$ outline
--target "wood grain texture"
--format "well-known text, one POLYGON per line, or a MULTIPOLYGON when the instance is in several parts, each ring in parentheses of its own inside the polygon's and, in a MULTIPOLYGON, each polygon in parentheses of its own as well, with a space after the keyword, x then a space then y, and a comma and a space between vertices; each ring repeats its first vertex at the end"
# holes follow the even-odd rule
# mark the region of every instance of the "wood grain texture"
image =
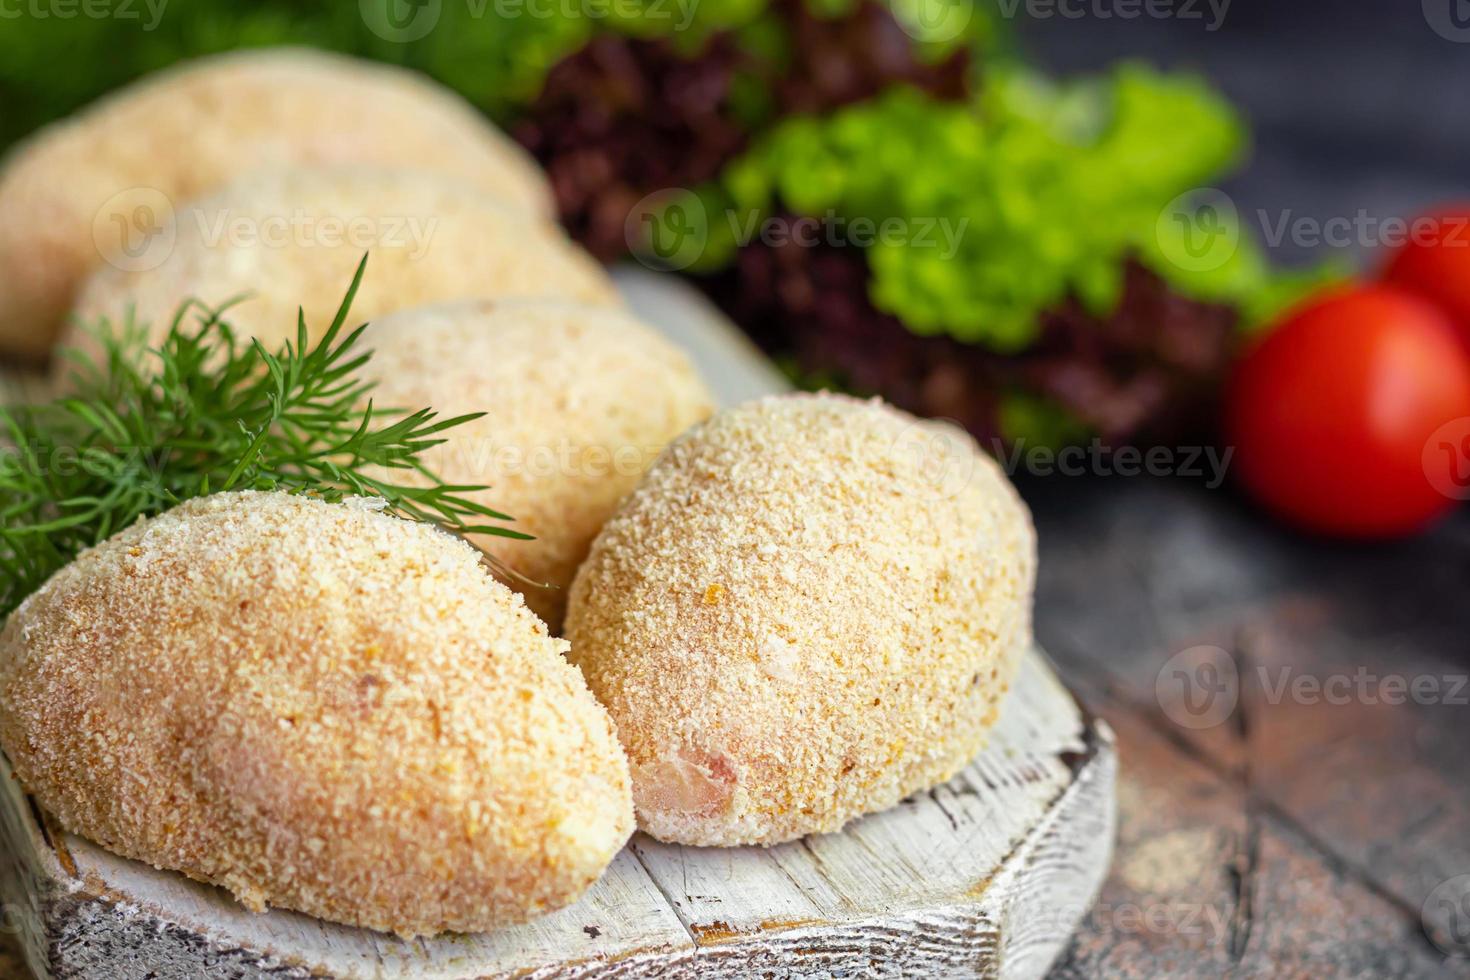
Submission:
POLYGON ((1120 817, 1116 857, 1111 875, 1054 973, 1060 978, 1115 976, 1332 978, 1462 976, 1464 968, 1431 951, 1393 902, 1312 845, 1294 826, 1274 816, 1238 784, 1168 739, 1142 716, 1085 684, 1082 688, 1115 724, 1121 754, 1127 761, 1119 782, 1120 817))
POLYGON ((1449 693, 1470 674, 1470 619, 1464 597, 1470 582, 1470 513, 1462 512, 1431 533, 1398 544, 1350 545, 1295 536, 1229 494, 1177 479, 1021 481, 1038 521, 1042 545, 1037 621, 1039 635, 1070 678, 1118 731, 1126 764, 1119 780, 1120 834, 1113 874, 1058 972, 1067 977, 1122 973, 1214 977, 1226 973, 1324 977, 1470 977, 1470 950, 1433 944, 1458 925, 1430 897, 1442 883, 1470 873, 1470 707, 1449 693), (1240 681, 1225 695, 1230 707, 1202 728, 1179 724, 1160 695, 1158 676, 1175 654, 1198 644, 1217 644, 1232 657, 1240 681), (1437 680, 1442 696, 1427 703, 1395 697, 1378 683, 1389 676, 1437 680), (1165 889, 1139 891, 1135 871, 1167 861, 1194 870, 1165 889), (1187 913, 1214 909, 1231 927, 1203 935, 1180 928, 1187 913), (1342 677, 1331 699, 1311 685, 1342 677), (1156 930, 1137 926, 1140 909, 1156 916, 1156 930), (1303 697, 1289 686, 1297 677, 1310 679, 1303 697))
MULTIPOLYGON (((86 841, 44 825, 7 770, 0 773, 0 829, 10 861, 0 868, 0 893, 17 915, 17 939, 41 978, 114 978, 419 977, 431 980, 510 976, 559 978, 809 976, 1030 978, 1043 975, 1094 898, 1107 866, 1114 830, 1117 761, 1110 730, 1080 707, 1038 652, 1028 655, 986 750, 953 781, 834 833, 773 848, 709 849, 678 847, 637 836, 587 896, 573 907, 521 927, 491 934, 412 941, 336 926, 289 912, 248 913, 221 891, 114 856, 86 841)), ((691 289, 675 280, 636 271, 619 279, 634 309, 689 349, 725 405, 784 388, 783 379, 691 289)))
POLYGON ((50 978, 336 977, 358 979, 407 976, 438 980, 490 977, 742 977, 765 971, 781 976, 1036 977, 1043 974, 1092 900, 1104 874, 1113 834, 1116 762, 1109 730, 1086 716, 1039 655, 1031 655, 988 746, 971 767, 942 787, 850 825, 847 830, 770 849, 685 848, 637 836, 589 894, 573 907, 520 927, 489 934, 406 941, 285 912, 249 913, 222 891, 115 856, 78 837, 38 824, 32 806, 5 767, 0 774, 5 853, 12 855, 0 883, 8 907, 19 909, 22 946, 38 976, 50 978))

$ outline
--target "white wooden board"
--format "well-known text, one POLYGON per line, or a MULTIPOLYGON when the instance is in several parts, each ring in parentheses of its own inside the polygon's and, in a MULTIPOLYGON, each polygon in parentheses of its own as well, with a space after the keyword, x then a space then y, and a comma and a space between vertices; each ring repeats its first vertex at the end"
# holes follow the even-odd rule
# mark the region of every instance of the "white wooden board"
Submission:
MULTIPOLYGON (((968 769, 950 783, 855 823, 839 834, 817 836, 775 848, 705 849, 665 845, 638 834, 582 902, 534 923, 489 934, 406 941, 279 911, 251 915, 220 890, 119 858, 52 825, 25 796, 0 757, 0 893, 32 969, 41 977, 156 980, 266 977, 417 978, 449 980, 490 977, 1035 977, 1044 973, 1095 896, 1106 871, 1114 831, 1116 759, 1111 732, 1079 706, 1037 651, 1029 653, 989 745, 968 769)), ((732 402, 782 388, 781 378, 686 285, 649 273, 631 272, 618 277, 633 307, 688 347, 723 400, 732 402)))

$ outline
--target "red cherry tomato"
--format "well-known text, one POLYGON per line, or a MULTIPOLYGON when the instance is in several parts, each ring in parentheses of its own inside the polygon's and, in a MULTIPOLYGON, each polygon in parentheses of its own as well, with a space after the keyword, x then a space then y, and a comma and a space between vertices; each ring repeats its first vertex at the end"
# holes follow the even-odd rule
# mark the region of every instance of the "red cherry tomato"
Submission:
POLYGON ((1463 205, 1419 218, 1413 223, 1409 241, 1395 249, 1384 271, 1384 281, 1415 293, 1433 302, 1455 319, 1461 337, 1470 351, 1470 205, 1463 205))
POLYGON ((1236 449, 1233 468, 1247 489, 1277 514, 1308 530, 1353 537, 1391 537, 1415 531, 1455 505, 1454 489, 1470 481, 1457 423, 1470 441, 1470 358, 1459 345, 1448 317, 1427 302, 1390 286, 1361 286, 1334 291, 1296 310, 1242 356, 1228 387, 1226 428, 1229 441, 1236 449), (1433 452, 1431 437, 1453 447, 1449 453, 1433 452))

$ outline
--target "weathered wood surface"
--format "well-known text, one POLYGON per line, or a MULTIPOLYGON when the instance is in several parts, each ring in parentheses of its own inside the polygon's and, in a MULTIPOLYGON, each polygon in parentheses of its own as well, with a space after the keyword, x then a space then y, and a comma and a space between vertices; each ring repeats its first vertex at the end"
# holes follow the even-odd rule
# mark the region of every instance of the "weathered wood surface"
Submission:
MULTIPOLYGON (((1356 695, 1338 704, 1272 697, 1258 680, 1278 681, 1281 669, 1322 680, 1368 670, 1379 676, 1442 677, 1470 674, 1470 511, 1414 541, 1379 546, 1335 544, 1294 536, 1230 493, 1170 479, 1022 481, 1042 535, 1039 635, 1070 683, 1108 695, 1098 706, 1120 738, 1120 832, 1117 857, 1098 909, 1131 901, 1157 904, 1165 917, 1178 906, 1211 903, 1241 920, 1235 943, 1117 926, 1114 917, 1090 915, 1057 973, 1069 976, 1119 975, 1375 977, 1470 976, 1470 958, 1446 958, 1429 935, 1465 954, 1439 889, 1470 871, 1470 708, 1460 704, 1370 704, 1356 695), (1219 643, 1246 667, 1240 710, 1209 729, 1185 728, 1164 713, 1155 694, 1156 677, 1169 658, 1197 643, 1219 643), (1149 892, 1132 889, 1125 869, 1151 860, 1150 839, 1183 829, 1215 844, 1198 852, 1199 880, 1149 892)), ((1223 185, 1274 260, 1290 265, 1359 259, 1370 276, 1384 260, 1371 233, 1337 249, 1296 234, 1268 234, 1284 221, 1404 217, 1466 197, 1470 128, 1460 124, 1470 72, 1470 46, 1438 35, 1428 20, 1457 8, 1453 2, 1353 2, 1235 3, 1213 31, 1205 18, 1092 16, 1019 19, 1033 53, 1058 71, 1095 71, 1129 56, 1201 71, 1240 107, 1255 130, 1250 164, 1223 185)), ((1470 905, 1463 905, 1458 934, 1470 941, 1470 905)))
POLYGON ((1057 970, 1058 975, 1384 977, 1470 976, 1470 904, 1463 903, 1470 865, 1470 604, 1470 514, 1462 511, 1426 536, 1393 545, 1344 545, 1302 537, 1280 528, 1231 493, 1180 480, 1023 480, 1042 535, 1037 632, 1070 681, 1114 726, 1120 738, 1119 839, 1111 878, 1057 970), (1231 656, 1239 678, 1209 713, 1179 714, 1178 684, 1158 680, 1174 657, 1198 645, 1217 645, 1231 656), (1398 702, 1394 677, 1438 686, 1436 697, 1398 702))
MULTIPOLYGON (((1031 654, 986 750, 954 781, 835 833, 769 849, 700 849, 664 845, 638 835, 586 898, 571 908, 515 930, 411 942, 331 925, 285 911, 252 916, 218 890, 120 859, 54 827, 45 827, 7 772, 0 772, 0 827, 10 859, 0 870, 0 886, 21 949, 44 977, 146 978, 302 976, 464 978, 528 974, 549 977, 640 976, 719 977, 725 976, 1036 977, 1047 971, 1105 875, 1114 829, 1116 759, 1109 730, 1085 712, 1038 654, 1031 654)), ((633 306, 688 347, 724 402, 733 402, 783 387, 779 376, 687 289, 645 273, 620 279, 633 306)))
MULTIPOLYGON (((1297 537, 1268 522, 1228 493, 1181 482, 1137 480, 1029 480, 1020 479, 1043 533, 1038 629, 1064 674, 1116 729, 1120 745, 1117 854, 1103 891, 1053 972, 1056 977, 1153 976, 1415 977, 1470 976, 1470 959, 1446 957, 1425 932, 1424 902, 1441 883, 1470 871, 1470 711, 1457 705, 1309 704, 1270 699, 1257 683, 1249 685, 1243 714, 1232 712, 1213 728, 1189 729, 1176 724, 1158 703, 1156 675, 1173 654, 1210 641, 1313 676, 1352 675, 1360 665, 1383 674, 1451 676, 1470 672, 1470 513, 1420 539, 1395 546, 1344 546, 1297 537)), ((1442 919, 1427 926, 1440 931, 1455 924, 1442 919)))
POLYGON ((416 977, 435 980, 521 975, 560 977, 629 976, 740 977, 766 971, 785 976, 1037 977, 1043 974, 1092 900, 1105 871, 1112 835, 1115 761, 1107 728, 1094 725, 1038 656, 1031 655, 987 750, 954 781, 835 833, 774 848, 708 849, 667 846, 638 835, 581 903, 525 926, 490 934, 411 941, 332 925, 286 911, 251 915, 221 891, 114 856, 75 836, 36 822, 37 814, 7 770, 0 766, 0 830, 10 856, 0 886, 26 956, 42 977, 170 980, 199 977, 416 977))

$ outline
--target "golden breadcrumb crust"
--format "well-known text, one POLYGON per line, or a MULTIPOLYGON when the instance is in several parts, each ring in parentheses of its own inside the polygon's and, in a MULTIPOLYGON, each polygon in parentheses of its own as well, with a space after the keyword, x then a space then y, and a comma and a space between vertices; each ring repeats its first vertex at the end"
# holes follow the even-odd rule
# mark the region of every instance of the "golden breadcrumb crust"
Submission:
POLYGON ((363 346, 375 352, 365 372, 380 383, 373 396, 381 405, 430 406, 446 417, 484 411, 485 417, 446 432, 447 444, 424 454, 429 467, 450 483, 490 486, 478 500, 515 518, 514 528, 536 536, 528 542, 483 535, 474 542, 534 584, 509 580, 554 633, 560 630, 569 585, 597 532, 669 441, 713 410, 712 398, 686 356, 666 339, 625 312, 554 300, 463 301, 405 311, 374 321, 364 335, 363 346))
POLYGON ((451 91, 407 70, 318 51, 285 47, 210 56, 157 73, 36 134, 10 154, 0 175, 0 265, 0 350, 40 359, 51 349, 81 280, 103 261, 102 249, 124 244, 119 224, 140 235, 154 219, 159 194, 176 208, 240 176, 267 167, 356 164, 421 169, 464 179, 505 200, 508 206, 547 216, 553 212, 549 187, 529 156, 451 91))
POLYGON ((772 844, 814 832, 827 832, 950 778, 978 752, 1029 638, 1036 549, 1028 512, 1000 470, 965 435, 881 405, 829 394, 771 397, 717 415, 674 442, 602 531, 573 584, 566 625, 574 659, 611 713, 631 763, 640 827, 661 840, 697 845, 772 844))
POLYGON ((359 501, 335 505, 279 494, 233 493, 196 500, 119 534, 62 570, 12 616, 0 638, 0 740, 23 784, 65 827, 123 855, 226 887, 253 910, 274 905, 353 925, 410 934, 490 929, 566 905, 591 886, 633 829, 627 768, 608 718, 522 599, 485 573, 473 548, 435 529, 375 513, 359 501))
POLYGON ((192 297, 212 306, 244 296, 229 312, 228 321, 245 335, 259 338, 270 349, 295 336, 300 307, 314 338, 328 327, 366 250, 370 255, 367 272, 350 314, 352 325, 412 306, 468 298, 559 296, 591 303, 619 304, 616 291, 603 269, 553 225, 508 208, 500 200, 458 180, 418 171, 353 168, 278 171, 254 174, 183 210, 167 258, 155 268, 133 271, 102 266, 82 288, 67 343, 88 349, 85 328, 104 316, 119 324, 131 310, 155 340, 164 336, 178 305, 192 297))

